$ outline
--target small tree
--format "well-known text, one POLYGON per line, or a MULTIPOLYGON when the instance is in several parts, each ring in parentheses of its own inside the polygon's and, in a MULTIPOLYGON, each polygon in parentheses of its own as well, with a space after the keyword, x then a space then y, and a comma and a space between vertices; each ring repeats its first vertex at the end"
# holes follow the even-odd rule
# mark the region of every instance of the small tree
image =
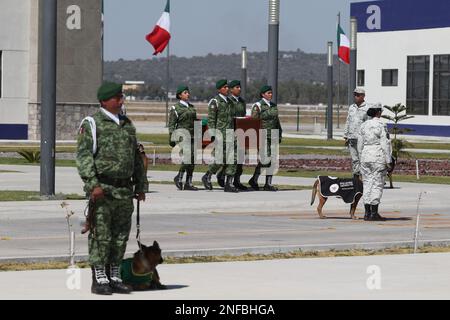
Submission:
MULTIPOLYGON (((395 136, 391 141, 392 147, 392 155, 396 163, 397 163, 399 155, 403 155, 408 157, 411 155, 403 150, 409 145, 406 141, 397 138, 397 135, 413 131, 411 129, 405 128, 400 128, 398 123, 405 120, 413 118, 415 116, 408 116, 406 113, 407 107, 399 103, 392 107, 388 106, 384 106, 391 114, 382 116, 383 118, 388 120, 393 123, 393 125, 389 132, 395 136)), ((394 189, 392 177, 392 172, 388 175, 390 183, 390 188, 394 189)))
POLYGON ((388 120, 393 123, 393 125, 389 132, 395 136, 391 141, 392 145, 392 153, 396 163, 398 158, 400 155, 411 156, 406 152, 402 150, 407 147, 408 143, 405 141, 397 138, 397 135, 413 131, 411 129, 405 128, 400 128, 398 124, 400 122, 409 119, 414 118, 414 116, 410 116, 406 114, 407 107, 399 103, 392 107, 388 106, 383 107, 389 110, 392 115, 382 115, 383 118, 388 120))

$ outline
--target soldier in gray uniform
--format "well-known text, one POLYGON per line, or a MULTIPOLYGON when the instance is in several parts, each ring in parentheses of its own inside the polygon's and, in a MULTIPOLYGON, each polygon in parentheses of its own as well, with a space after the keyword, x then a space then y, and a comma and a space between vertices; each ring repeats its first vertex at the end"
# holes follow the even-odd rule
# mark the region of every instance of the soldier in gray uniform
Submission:
POLYGON ((358 151, 361 156, 361 171, 363 182, 363 196, 365 207, 365 215, 364 220, 369 221, 382 221, 386 220, 378 214, 378 208, 382 195, 387 172, 392 170, 393 166, 392 161, 392 148, 389 134, 386 126, 380 119, 382 112, 381 103, 375 106, 370 108, 367 113, 372 118, 361 125, 360 134, 358 141, 358 151))
POLYGON ((354 91, 354 104, 349 107, 347 120, 345 125, 344 134, 344 138, 348 147, 352 160, 352 172, 355 178, 359 178, 360 172, 360 156, 357 149, 359 131, 361 126, 368 118, 367 114, 368 108, 365 101, 365 90, 357 87, 354 91))

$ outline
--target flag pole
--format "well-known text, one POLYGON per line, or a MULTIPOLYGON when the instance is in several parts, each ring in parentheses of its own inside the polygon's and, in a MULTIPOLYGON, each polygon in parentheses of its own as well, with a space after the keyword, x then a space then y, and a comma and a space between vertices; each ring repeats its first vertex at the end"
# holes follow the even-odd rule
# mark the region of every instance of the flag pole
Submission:
MULTIPOLYGON (((166 114, 165 118, 166 122, 166 129, 168 126, 168 118, 169 104, 169 100, 170 80, 170 41, 168 42, 166 53, 167 51, 167 61, 166 80, 166 114)), ((170 0, 167 0, 167 4, 170 9, 170 0)))
POLYGON ((170 42, 167 46, 167 60, 166 87, 166 127, 168 127, 168 119, 169 101, 169 93, 170 87, 169 89, 170 83, 170 42))
MULTIPOLYGON (((341 73, 341 62, 338 53, 338 74, 337 93, 337 128, 340 128, 340 91, 341 73)), ((338 16, 338 26, 340 26, 341 20, 341 14, 339 11, 338 16)), ((339 44, 337 47, 337 50, 339 50, 339 44)))

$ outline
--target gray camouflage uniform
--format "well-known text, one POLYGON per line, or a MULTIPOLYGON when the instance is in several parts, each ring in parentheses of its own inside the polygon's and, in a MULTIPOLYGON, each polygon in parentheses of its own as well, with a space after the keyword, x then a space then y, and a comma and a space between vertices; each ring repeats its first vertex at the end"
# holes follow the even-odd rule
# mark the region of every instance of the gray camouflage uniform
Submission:
POLYGON ((361 171, 364 191, 363 193, 364 203, 370 205, 378 205, 381 199, 384 187, 387 170, 387 166, 391 164, 391 158, 392 148, 390 138, 385 124, 378 118, 374 118, 365 122, 361 125, 360 134, 358 141, 358 151, 361 156, 361 171))
POLYGON ((364 101, 359 108, 356 104, 352 104, 349 108, 347 119, 345 126, 344 133, 344 138, 347 138, 348 146, 349 151, 352 159, 352 170, 353 174, 360 174, 360 159, 357 147, 358 141, 359 131, 361 126, 365 121, 369 119, 367 112, 369 107, 364 101))

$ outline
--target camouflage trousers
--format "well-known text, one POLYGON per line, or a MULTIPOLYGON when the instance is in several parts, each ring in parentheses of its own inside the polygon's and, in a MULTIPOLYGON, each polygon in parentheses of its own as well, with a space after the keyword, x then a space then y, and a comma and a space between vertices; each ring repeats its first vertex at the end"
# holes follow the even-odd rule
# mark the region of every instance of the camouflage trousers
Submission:
POLYGON ((361 165, 361 172, 363 183, 363 194, 364 204, 375 205, 379 204, 383 193, 386 176, 387 172, 386 165, 381 163, 363 162, 361 165))
POLYGON ((208 166, 208 170, 213 174, 216 174, 221 168, 222 170, 221 171, 227 176, 233 176, 236 174, 237 164, 236 144, 235 140, 234 147, 234 155, 233 159, 227 161, 228 157, 231 157, 231 152, 229 151, 227 155, 226 144, 227 143, 223 142, 223 154, 222 163, 213 163, 208 166))
POLYGON ((107 264, 120 265, 125 252, 131 228, 132 216, 134 210, 133 199, 116 199, 110 196, 105 196, 105 198, 96 201, 95 206, 95 228, 93 232, 91 231, 89 235, 88 245, 89 249, 89 261, 91 265, 105 265, 107 264))
MULTIPOLYGON (((182 162, 180 169, 180 171, 185 172, 189 173, 187 174, 192 174, 195 168, 195 152, 196 152, 195 148, 194 141, 191 142, 190 162, 190 164, 187 160, 185 164, 185 162, 182 162)), ((184 154, 181 155, 184 156, 184 154)))
POLYGON ((357 147, 357 139, 349 139, 348 142, 348 147, 352 161, 352 173, 355 174, 360 174, 360 158, 357 147))

